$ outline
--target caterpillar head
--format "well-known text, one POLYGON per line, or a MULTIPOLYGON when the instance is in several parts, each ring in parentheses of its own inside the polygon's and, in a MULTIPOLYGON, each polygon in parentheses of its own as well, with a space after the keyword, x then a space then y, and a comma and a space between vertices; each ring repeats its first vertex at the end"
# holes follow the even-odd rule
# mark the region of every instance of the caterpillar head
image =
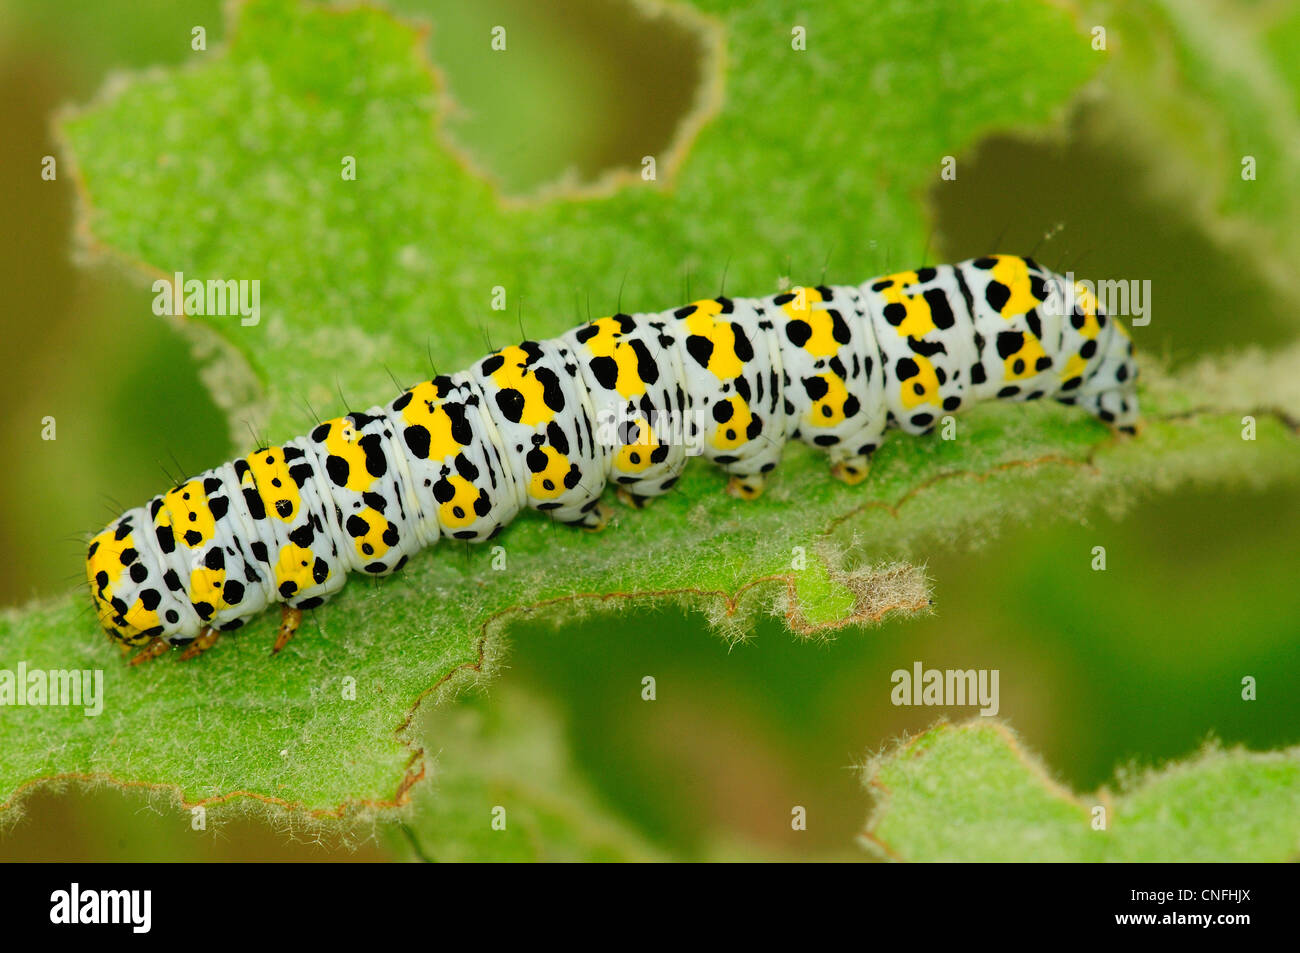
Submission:
POLYGON ((88 545, 86 571, 99 621, 114 640, 129 645, 141 645, 164 632, 164 621, 158 611, 162 601, 161 580, 135 545, 135 528, 132 513, 128 513, 95 536, 88 545))

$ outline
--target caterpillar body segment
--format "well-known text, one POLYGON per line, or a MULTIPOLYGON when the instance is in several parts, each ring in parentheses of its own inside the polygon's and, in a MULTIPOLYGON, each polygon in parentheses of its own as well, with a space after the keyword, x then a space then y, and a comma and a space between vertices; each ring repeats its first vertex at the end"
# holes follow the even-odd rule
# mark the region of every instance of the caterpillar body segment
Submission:
POLYGON ((850 484, 862 481, 888 427, 919 435, 978 401, 1052 399, 1079 406, 1117 429, 1132 431, 1138 419, 1134 351, 1126 330, 1089 295, 1027 258, 999 255, 872 278, 858 286, 799 287, 766 298, 706 298, 668 311, 604 316, 555 338, 504 347, 457 374, 420 382, 384 405, 321 422, 308 434, 204 472, 116 519, 89 543, 86 566, 98 617, 113 638, 128 645, 148 645, 151 658, 167 644, 191 644, 190 657, 276 602, 284 608, 277 650, 291 638, 303 611, 320 605, 343 586, 350 572, 378 576, 401 569, 411 555, 444 537, 469 543, 490 540, 525 507, 591 530, 605 525, 602 491, 611 481, 624 501, 638 507, 673 488, 691 455, 700 453, 732 475, 728 490, 741 498, 757 497, 788 440, 799 439, 828 453, 833 475, 850 484))

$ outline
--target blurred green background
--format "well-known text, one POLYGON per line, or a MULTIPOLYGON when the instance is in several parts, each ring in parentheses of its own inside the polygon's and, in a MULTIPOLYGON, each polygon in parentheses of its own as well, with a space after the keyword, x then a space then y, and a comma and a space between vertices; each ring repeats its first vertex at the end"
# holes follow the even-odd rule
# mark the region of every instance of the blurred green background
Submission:
MULTIPOLYGON (((991 531, 978 550, 924 552, 937 591, 935 616, 840 632, 833 642, 799 642, 772 621, 732 648, 680 610, 588 618, 567 627, 517 625, 503 676, 461 706, 488 709, 513 696, 539 698, 559 717, 576 772, 605 809, 668 857, 860 857, 851 841, 868 808, 852 766, 902 732, 924 729, 938 713, 889 705, 889 673, 920 658, 930 667, 1000 669, 1002 712, 1064 782, 1083 791, 1107 782, 1119 765, 1185 757, 1207 737, 1267 749, 1300 741, 1300 586, 1300 496, 1286 486, 1262 493, 1195 489, 1145 500, 1117 520, 1103 512, 1064 515, 1050 524, 991 531), (654 712, 626 687, 648 673, 659 681, 654 712), (1108 547, 1109 572, 1087 570, 1094 545, 1108 547), (1244 675, 1259 678, 1260 702, 1239 700, 1244 675), (808 831, 789 830, 792 804, 808 808, 808 831)), ((113 71, 185 62, 193 25, 206 27, 210 51, 222 42, 219 2, 148 0, 129 4, 0 0, 0 176, 5 192, 0 269, 5 294, 0 405, 9 408, 0 473, 0 598, 9 606, 79 584, 82 535, 156 490, 165 469, 197 470, 240 450, 201 383, 188 340, 151 312, 149 283, 111 263, 74 260, 75 199, 69 178, 41 181, 40 157, 57 153, 50 118, 61 104, 87 102, 113 71), (34 440, 46 414, 58 419, 57 441, 34 440)), ((936 259, 1030 249, 1059 224, 1066 226, 1039 257, 1087 276, 1151 278, 1160 315, 1142 342, 1175 364, 1246 345, 1275 346, 1296 336, 1296 300, 1265 282, 1249 249, 1224 246, 1175 190, 1158 188, 1158 157, 1134 154, 1110 107, 1126 95, 1123 73, 1106 73, 1052 136, 1011 132, 990 138, 964 156, 962 178, 930 197, 936 259)), ((700 74, 697 41, 670 20, 608 0, 451 2, 398 0, 396 10, 434 21, 429 52, 458 108, 447 129, 472 162, 516 196, 561 179, 587 183, 663 148, 687 110, 700 74), (498 22, 511 22, 512 56, 487 62, 478 39, 498 22)), ((187 816, 128 791, 42 791, 27 802, 25 819, 0 833, 0 857, 12 859, 379 859, 390 855, 387 837, 364 839, 359 849, 250 820, 225 823, 207 836, 191 836, 187 816)), ((442 712, 428 727, 434 751, 442 712)))

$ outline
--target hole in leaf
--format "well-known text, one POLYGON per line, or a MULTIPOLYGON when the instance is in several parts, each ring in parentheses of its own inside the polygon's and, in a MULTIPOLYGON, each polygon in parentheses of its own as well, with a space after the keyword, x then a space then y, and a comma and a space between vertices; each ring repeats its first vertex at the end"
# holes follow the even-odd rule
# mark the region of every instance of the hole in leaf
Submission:
POLYGON ((620 172, 640 176, 645 156, 655 157, 656 181, 662 181, 688 134, 699 106, 709 100, 701 85, 708 82, 705 58, 712 46, 704 21, 694 23, 678 12, 648 4, 612 3, 607 0, 556 0, 542 5, 522 0, 491 0, 473 5, 440 0, 431 4, 404 0, 396 5, 403 14, 427 15, 433 20, 432 54, 451 102, 441 125, 449 141, 512 196, 525 196, 547 186, 587 189, 620 172))
POLYGON ((1161 157, 1139 153, 1106 114, 1105 101, 1080 105, 1073 111, 1063 139, 1029 139, 1014 135, 992 135, 959 160, 958 178, 931 189, 939 260, 952 261, 995 252, 1034 254, 1046 267, 1090 280, 1150 280, 1150 325, 1134 330, 1137 348, 1168 356, 1177 364, 1202 355, 1237 351, 1249 345, 1278 346, 1290 340, 1295 332, 1284 317, 1295 311, 1265 279, 1251 249, 1228 244, 1211 233, 1189 208, 1188 196, 1178 196, 1160 179, 1161 157), (1063 224, 1048 242, 1041 238, 1063 224))

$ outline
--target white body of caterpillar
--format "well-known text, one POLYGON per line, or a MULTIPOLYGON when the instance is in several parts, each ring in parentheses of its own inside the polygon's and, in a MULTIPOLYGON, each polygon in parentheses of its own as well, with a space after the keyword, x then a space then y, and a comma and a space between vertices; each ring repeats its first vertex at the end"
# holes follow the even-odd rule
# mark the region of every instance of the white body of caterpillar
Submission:
POLYGON ((100 620, 117 641, 160 649, 198 639, 201 648, 277 601, 287 610, 277 649, 291 635, 302 610, 317 606, 343 586, 350 571, 377 575, 399 570, 411 554, 441 538, 489 540, 525 506, 548 512, 557 520, 599 529, 608 516, 599 499, 608 480, 637 506, 673 487, 688 459, 688 444, 732 474, 729 490, 742 498, 756 497, 788 440, 799 439, 828 451, 835 476, 858 483, 889 425, 917 435, 978 400, 1050 398, 1077 405, 1122 430, 1137 422, 1133 349, 1126 330, 1092 301, 1028 258, 999 255, 872 279, 859 286, 806 287, 766 298, 705 299, 671 311, 605 316, 554 339, 506 346, 459 373, 419 383, 385 406, 332 419, 280 447, 264 448, 192 478, 113 522, 90 542, 86 569, 100 620))

